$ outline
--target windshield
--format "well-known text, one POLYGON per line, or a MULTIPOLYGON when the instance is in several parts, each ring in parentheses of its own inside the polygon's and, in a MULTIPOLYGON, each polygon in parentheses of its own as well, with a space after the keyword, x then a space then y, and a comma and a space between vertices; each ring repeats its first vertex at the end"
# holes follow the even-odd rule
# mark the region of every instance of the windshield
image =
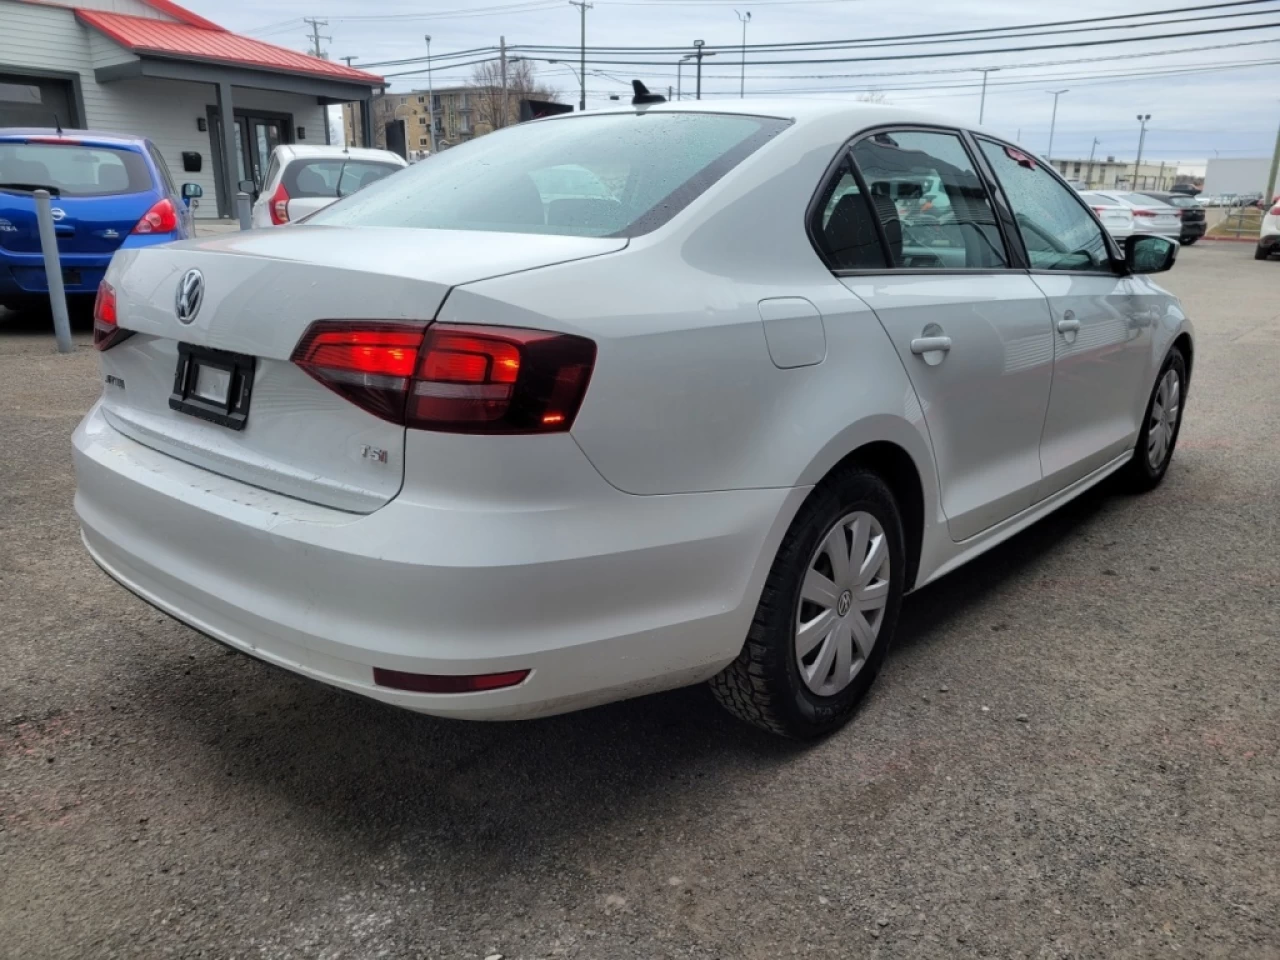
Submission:
POLYGON ((129 150, 56 142, 0 142, 0 186, 16 186, 28 189, 39 187, 48 188, 65 197, 88 197, 145 192, 153 189, 150 172, 141 154, 129 150))
POLYGON ((517 125, 444 151, 309 218, 308 223, 348 226, 373 226, 516 232, 578 236, 636 236, 658 228, 733 167, 788 125, 786 120, 750 116, 651 112, 586 116, 517 125))

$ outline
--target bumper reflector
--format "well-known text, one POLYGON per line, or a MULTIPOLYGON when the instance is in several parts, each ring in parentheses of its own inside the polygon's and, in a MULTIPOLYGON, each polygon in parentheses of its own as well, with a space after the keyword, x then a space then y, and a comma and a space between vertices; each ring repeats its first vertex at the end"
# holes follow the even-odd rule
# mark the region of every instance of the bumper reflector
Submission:
POLYGON ((526 669, 493 674, 473 675, 427 675, 390 670, 374 667, 373 674, 375 684, 382 687, 414 692, 447 694, 485 691, 517 686, 532 672, 526 669))

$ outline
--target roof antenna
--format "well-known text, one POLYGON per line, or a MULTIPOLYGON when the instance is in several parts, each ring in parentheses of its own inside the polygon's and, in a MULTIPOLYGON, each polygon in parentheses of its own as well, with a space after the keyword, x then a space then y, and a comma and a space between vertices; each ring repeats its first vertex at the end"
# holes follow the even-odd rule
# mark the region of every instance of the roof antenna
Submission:
POLYGON ((634 95, 631 102, 634 105, 642 105, 656 103, 666 102, 666 98, 659 94, 654 94, 650 92, 643 82, 638 79, 633 79, 632 84, 634 95))
POLYGON ((54 113, 53 116, 55 123, 56 132, 59 137, 63 136, 63 130, 57 113, 54 113))

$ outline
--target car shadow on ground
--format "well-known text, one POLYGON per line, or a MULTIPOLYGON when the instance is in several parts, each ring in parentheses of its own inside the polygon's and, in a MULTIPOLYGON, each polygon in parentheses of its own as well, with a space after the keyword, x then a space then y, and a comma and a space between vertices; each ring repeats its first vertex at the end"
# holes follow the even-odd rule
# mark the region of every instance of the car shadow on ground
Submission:
MULTIPOLYGON (((135 675, 138 708, 163 714, 143 721, 179 737, 174 761, 205 768, 183 772, 255 798, 272 793, 292 817, 305 817, 308 831, 338 832, 345 843, 363 838, 374 850, 393 833, 400 850, 419 848, 424 858, 456 855, 474 877, 485 873, 482 853, 488 849, 495 872, 508 860, 501 847, 516 837, 525 847, 591 831, 609 834, 612 824, 662 816, 687 817, 703 803, 732 812, 735 795, 745 796, 806 755, 809 745, 785 741, 748 727, 721 711, 703 685, 545 719, 507 723, 449 721, 414 714, 341 692, 213 647, 196 647, 206 641, 184 631, 157 656, 139 661, 135 675)), ((940 641, 942 624, 977 607, 1011 575, 1086 528, 1101 511, 1124 506, 1106 484, 907 601, 898 643, 912 647, 940 641)), ((844 762, 875 764, 875 739, 852 743, 844 762)))
MULTIPOLYGON (((51 350, 55 347, 53 321, 51 309, 45 307, 15 311, 0 307, 0 337, 19 335, 23 336, 48 335, 51 350)), ((93 326, 93 305, 91 301, 75 300, 68 303, 68 314, 72 333, 91 333, 93 326)))

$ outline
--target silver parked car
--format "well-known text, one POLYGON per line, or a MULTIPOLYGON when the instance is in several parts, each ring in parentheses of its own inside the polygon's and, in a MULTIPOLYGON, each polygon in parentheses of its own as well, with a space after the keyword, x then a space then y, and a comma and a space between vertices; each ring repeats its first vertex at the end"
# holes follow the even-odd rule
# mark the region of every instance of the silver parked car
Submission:
POLYGON ((1143 194, 1119 191, 1089 191, 1081 193, 1081 197, 1099 213, 1103 222, 1115 237, 1123 237, 1134 233, 1164 236, 1179 240, 1182 233, 1182 211, 1178 208, 1143 194), (1127 226, 1123 216, 1128 213, 1127 226))
POLYGON ((78 513, 88 551, 106 572, 156 606, 238 651, 348 690, 421 712, 467 719, 531 718, 704 680, 734 714, 784 736, 815 737, 847 721, 875 678, 892 641, 903 596, 961 566, 1115 473, 1136 489, 1155 488, 1170 466, 1192 370, 1192 329, 1179 303, 1149 276, 1173 265, 1177 243, 1137 234, 1118 245, 1075 191, 1027 150, 947 116, 873 105, 793 100, 639 105, 551 118, 502 129, 381 180, 292 226, 116 253, 94 317, 105 392, 74 434, 78 513))

